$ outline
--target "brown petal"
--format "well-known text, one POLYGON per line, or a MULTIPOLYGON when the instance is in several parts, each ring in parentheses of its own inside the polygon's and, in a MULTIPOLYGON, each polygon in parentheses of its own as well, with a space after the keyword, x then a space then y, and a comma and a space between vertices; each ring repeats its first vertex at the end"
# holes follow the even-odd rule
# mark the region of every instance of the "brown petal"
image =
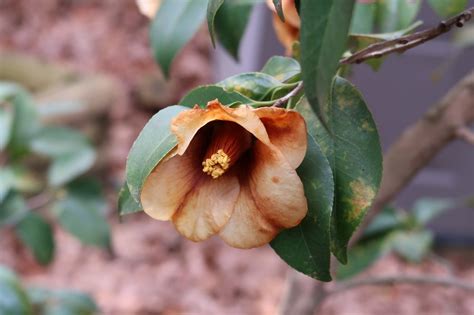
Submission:
POLYGON ((218 120, 235 122, 254 135, 256 138, 265 143, 270 143, 267 133, 263 124, 252 108, 244 105, 237 108, 231 108, 223 106, 216 100, 208 103, 206 109, 202 109, 198 107, 182 112, 172 120, 171 129, 178 139, 178 149, 177 153, 181 155, 185 152, 191 141, 200 128, 212 121, 218 120))
POLYGON ((249 248, 258 247, 268 243, 274 238, 280 229, 276 227, 266 220, 256 205, 248 185, 241 185, 241 190, 232 215, 229 221, 219 233, 219 236, 229 245, 238 248, 249 248))
POLYGON ((299 27, 295 27, 287 23, 282 22, 279 17, 275 14, 273 18, 273 25, 278 39, 286 49, 286 54, 291 56, 292 51, 292 47, 294 42, 299 40, 299 27))
POLYGON ((181 207, 175 214, 172 219, 178 231, 187 238, 193 241, 201 241, 207 239, 221 230, 223 226, 227 223, 234 209, 236 201, 240 191, 238 179, 234 176, 228 175, 224 175, 217 179, 213 179, 208 176, 202 175, 195 187, 190 191, 181 207))
POLYGON ((186 195, 193 187, 201 174, 201 165, 200 157, 205 136, 204 134, 200 134, 194 139, 186 152, 182 156, 176 155, 176 150, 171 153, 165 160, 159 163, 147 178, 143 186, 140 198, 144 211, 153 218, 159 220, 170 220, 183 201, 186 195))
POLYGON ((291 167, 281 152, 273 146, 267 146, 262 143, 257 141, 254 146, 253 151, 253 155, 249 182, 251 191, 257 206, 265 217, 267 219, 274 224, 281 227, 287 228, 295 226, 304 218, 307 212, 307 202, 304 193, 303 185, 295 170, 291 167))
POLYGON ((295 169, 299 166, 305 157, 307 146, 307 139, 306 124, 304 118, 297 112, 274 107, 263 107, 255 110, 255 111, 265 126, 271 142, 280 149, 280 150, 285 156, 291 166, 295 169))
MULTIPOLYGON (((300 26, 300 18, 296 9, 295 2, 295 0, 283 0, 282 3, 282 8, 284 15, 285 18, 285 22, 292 26, 298 28, 299 30, 300 26)), ((267 5, 276 15, 276 10, 272 0, 267 0, 267 5)))

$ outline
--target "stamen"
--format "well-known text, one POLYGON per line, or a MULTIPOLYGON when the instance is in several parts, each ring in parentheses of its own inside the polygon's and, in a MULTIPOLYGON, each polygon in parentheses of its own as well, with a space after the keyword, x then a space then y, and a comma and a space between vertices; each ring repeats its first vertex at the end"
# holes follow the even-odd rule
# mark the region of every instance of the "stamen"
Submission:
POLYGON ((212 154, 211 157, 202 162, 203 172, 209 175, 214 179, 216 179, 225 173, 225 171, 229 168, 231 160, 229 156, 220 148, 216 153, 212 154))
POLYGON ((220 177, 238 161, 240 157, 246 150, 250 148, 252 141, 251 134, 235 123, 231 122, 218 121, 213 123, 212 130, 211 140, 208 146, 202 162, 202 171, 214 179, 216 179, 220 177))

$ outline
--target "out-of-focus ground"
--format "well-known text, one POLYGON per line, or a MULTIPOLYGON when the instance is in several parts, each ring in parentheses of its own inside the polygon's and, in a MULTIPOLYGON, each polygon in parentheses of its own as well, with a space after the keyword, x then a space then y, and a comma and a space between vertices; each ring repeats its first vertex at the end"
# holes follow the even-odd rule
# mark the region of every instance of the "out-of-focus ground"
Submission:
MULTIPOLYGON (((92 294, 105 314, 116 315, 189 314, 276 314, 285 288, 286 266, 268 247, 245 251, 229 248, 216 238, 198 245, 185 240, 167 223, 154 221, 142 214, 128 216, 122 224, 111 214, 115 258, 97 249, 83 246, 69 235, 56 228, 57 252, 55 261, 49 267, 40 267, 6 230, 0 234, 0 262, 14 268, 28 284, 60 288, 77 288, 92 294)), ((144 104, 138 88, 147 76, 160 76, 151 56, 148 40, 147 19, 139 14, 132 0, 79 1, 75 0, 44 0, 36 1, 0 0, 0 51, 13 51, 31 54, 51 62, 63 62, 82 72, 100 72, 117 77, 124 89, 124 100, 109 106, 106 137, 108 166, 105 181, 114 183, 121 180, 127 154, 133 140, 145 122, 162 104, 155 107, 144 104)), ((457 289, 406 285, 392 287, 366 287, 352 290, 330 298, 324 303, 322 314, 352 315, 357 314, 376 314, 397 315, 474 314, 474 296, 457 289)), ((208 82, 210 76, 209 41, 205 32, 200 34, 179 58, 173 70, 174 82, 162 91, 167 100, 178 99, 191 86, 208 82)), ((418 265, 409 265, 390 255, 380 261, 363 276, 383 276, 397 274, 426 274, 448 275, 449 271, 442 263, 429 261, 418 265)), ((474 281, 474 255, 472 250, 450 250, 440 254, 453 263, 455 275, 466 281, 474 281)), ((114 205, 111 201, 111 213, 114 205)))

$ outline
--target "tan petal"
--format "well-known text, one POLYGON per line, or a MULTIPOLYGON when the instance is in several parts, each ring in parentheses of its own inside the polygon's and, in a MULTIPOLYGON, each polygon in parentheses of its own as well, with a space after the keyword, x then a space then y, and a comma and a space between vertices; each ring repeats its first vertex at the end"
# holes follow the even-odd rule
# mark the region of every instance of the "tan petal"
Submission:
POLYGON ((297 112, 274 107, 263 107, 255 110, 255 111, 265 126, 271 142, 280 149, 280 150, 285 156, 290 165, 295 169, 299 166, 305 157, 307 146, 307 139, 306 124, 304 118, 297 112))
POLYGON ((144 211, 153 218, 159 220, 170 220, 183 201, 186 195, 193 187, 201 174, 201 163, 200 158, 203 145, 205 138, 205 134, 199 134, 192 142, 187 151, 182 156, 176 155, 176 150, 172 153, 163 161, 159 163, 147 178, 143 186, 140 198, 144 211))
MULTIPOLYGON (((285 22, 289 24, 294 27, 300 28, 300 18, 296 9, 296 8, 294 0, 283 0, 282 3, 282 9, 284 14, 285 20, 285 22)), ((276 10, 272 0, 267 0, 267 5, 276 15, 276 10)))
POLYGON ((249 188, 248 185, 242 185, 238 199, 233 213, 229 221, 219 233, 220 237, 229 245, 238 248, 249 248, 258 247, 268 243, 274 238, 280 229, 271 224, 262 214, 257 207, 249 188))
POLYGON ((240 189, 238 179, 234 176, 227 174, 216 179, 203 175, 194 188, 190 191, 181 207, 175 214, 172 219, 178 231, 187 238, 193 241, 201 241, 207 239, 221 230, 221 229, 228 221, 234 209, 235 205, 240 189))
POLYGON ((140 12, 144 15, 151 19, 154 17, 160 6, 162 1, 160 0, 136 0, 136 2, 140 12))
POLYGON ((286 49, 286 54, 291 56, 292 51, 293 43, 299 40, 299 28, 291 25, 287 23, 282 22, 278 16, 274 14, 273 21, 273 25, 278 39, 286 49))
POLYGON ((257 206, 265 217, 276 226, 287 228, 298 225, 305 216, 307 212, 307 203, 302 182, 294 169, 289 164, 281 152, 275 147, 265 145, 257 141, 254 146, 253 151, 253 155, 249 182, 251 191, 257 206))
POLYGON ((210 122, 218 120, 234 122, 241 126, 249 132, 253 134, 256 138, 265 143, 270 143, 267 133, 263 124, 252 108, 244 105, 237 108, 231 108, 223 106, 216 100, 208 103, 207 107, 204 109, 197 107, 180 113, 172 122, 171 129, 178 139, 178 149, 177 153, 181 155, 185 152, 189 144, 197 132, 204 126, 210 122))

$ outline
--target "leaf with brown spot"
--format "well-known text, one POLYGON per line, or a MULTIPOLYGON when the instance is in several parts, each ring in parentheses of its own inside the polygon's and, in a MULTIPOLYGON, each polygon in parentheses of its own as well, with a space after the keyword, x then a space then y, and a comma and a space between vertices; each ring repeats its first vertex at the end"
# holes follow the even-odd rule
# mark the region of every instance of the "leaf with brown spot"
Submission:
POLYGON ((309 133, 316 138, 319 145, 329 161, 333 172, 335 189, 334 206, 332 213, 331 236, 331 250, 341 263, 347 263, 347 245, 352 235, 362 221, 372 202, 378 190, 382 174, 382 156, 377 129, 370 112, 359 91, 345 79, 336 76, 332 86, 329 103, 325 109, 329 132, 324 128, 306 100, 303 100, 294 108, 305 117, 309 133))

